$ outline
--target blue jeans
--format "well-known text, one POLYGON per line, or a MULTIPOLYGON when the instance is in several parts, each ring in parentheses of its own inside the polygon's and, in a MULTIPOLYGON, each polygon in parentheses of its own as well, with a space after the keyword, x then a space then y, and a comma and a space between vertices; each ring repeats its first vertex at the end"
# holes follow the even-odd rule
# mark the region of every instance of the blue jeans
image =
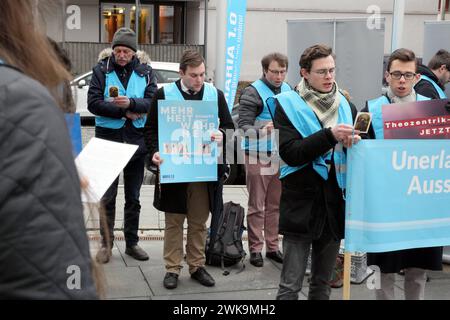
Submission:
POLYGON ((311 277, 308 296, 308 300, 328 300, 330 295, 331 289, 329 284, 335 264, 340 245, 340 242, 329 238, 323 236, 316 240, 301 240, 297 238, 288 236, 284 236, 283 241, 283 265, 281 273, 279 288, 276 299, 279 300, 298 300, 298 294, 301 290, 306 269, 311 246, 312 244, 311 269, 311 277))
MULTIPOLYGON (((145 155, 135 155, 125 167, 123 171, 125 200, 124 213, 124 231, 126 246, 129 247, 137 244, 139 240, 138 233, 140 209, 140 190, 142 185, 144 174, 144 163, 145 155)), ((114 229, 116 206, 116 201, 119 178, 117 177, 116 179, 108 189, 102 198, 101 202, 105 209, 107 225, 107 227, 101 227, 102 242, 106 247, 107 241, 105 232, 105 228, 108 231, 109 241, 112 246, 114 238, 114 229)))

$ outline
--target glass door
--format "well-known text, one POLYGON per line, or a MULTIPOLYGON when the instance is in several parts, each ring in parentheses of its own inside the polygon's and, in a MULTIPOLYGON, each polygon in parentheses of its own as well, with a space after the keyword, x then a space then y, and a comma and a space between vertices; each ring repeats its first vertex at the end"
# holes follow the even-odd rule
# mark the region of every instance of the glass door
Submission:
MULTIPOLYGON (((102 3, 101 11, 102 13, 102 19, 101 42, 112 42, 114 33, 121 27, 126 27, 136 31, 136 6, 131 4, 107 3, 102 3)), ((140 5, 138 15, 138 44, 149 44, 154 43, 154 5, 140 5)))

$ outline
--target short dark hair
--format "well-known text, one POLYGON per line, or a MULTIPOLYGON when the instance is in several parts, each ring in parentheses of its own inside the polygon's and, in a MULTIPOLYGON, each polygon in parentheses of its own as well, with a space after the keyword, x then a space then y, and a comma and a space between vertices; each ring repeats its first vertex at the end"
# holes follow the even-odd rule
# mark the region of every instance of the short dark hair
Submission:
POLYGON ((287 56, 281 53, 275 52, 267 54, 263 57, 261 61, 261 65, 264 71, 267 71, 269 66, 272 61, 276 61, 281 67, 286 67, 284 68, 288 69, 288 60, 287 56))
POLYGON ((205 61, 203 57, 198 51, 190 49, 188 49, 184 51, 182 56, 180 60, 180 64, 179 68, 184 72, 186 71, 187 67, 197 67, 204 63, 205 61))
POLYGON ((444 49, 440 49, 431 59, 428 64, 428 66, 431 70, 435 70, 440 68, 444 64, 449 71, 450 71, 450 52, 444 49))
POLYGON ((387 70, 389 73, 391 65, 394 60, 399 60, 403 62, 415 62, 415 72, 417 72, 417 60, 415 55, 413 51, 409 49, 404 48, 400 48, 391 53, 391 54, 388 61, 387 70))
POLYGON ((318 44, 305 49, 300 58, 299 64, 301 69, 302 68, 306 69, 309 72, 311 69, 313 61, 317 59, 324 58, 325 58, 331 55, 334 59, 335 57, 332 51, 332 48, 326 45, 322 44, 318 44))

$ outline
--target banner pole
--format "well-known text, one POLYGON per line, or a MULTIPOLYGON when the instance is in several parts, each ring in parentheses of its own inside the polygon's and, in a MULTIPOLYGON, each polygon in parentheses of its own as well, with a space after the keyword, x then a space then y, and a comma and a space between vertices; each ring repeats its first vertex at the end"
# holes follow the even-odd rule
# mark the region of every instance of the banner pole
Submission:
POLYGON ((350 293, 351 273, 351 253, 345 251, 344 256, 344 267, 343 288, 343 300, 350 300, 350 293))

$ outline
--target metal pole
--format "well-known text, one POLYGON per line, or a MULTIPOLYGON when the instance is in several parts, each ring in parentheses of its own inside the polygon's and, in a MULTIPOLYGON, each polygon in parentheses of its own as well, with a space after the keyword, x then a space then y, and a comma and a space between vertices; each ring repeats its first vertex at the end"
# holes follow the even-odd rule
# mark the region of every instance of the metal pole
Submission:
POLYGON ((66 14, 66 0, 63 0, 62 3, 62 44, 63 48, 66 40, 65 34, 66 26, 65 16, 66 14))
POLYGON ((391 51, 392 52, 401 47, 402 41, 402 36, 404 20, 405 2, 405 0, 394 0, 393 17, 392 28, 391 51))
POLYGON ((438 20, 443 21, 445 21, 446 14, 445 13, 445 8, 446 2, 445 0, 441 0, 440 3, 440 19, 438 20))
POLYGON ((138 48, 139 44, 139 0, 136 0, 135 5, 136 6, 135 11, 135 24, 136 42, 136 48, 138 48))
POLYGON ((204 11, 205 9, 204 18, 204 52, 205 68, 207 67, 207 37, 208 19, 208 0, 205 0, 204 3, 204 11))
POLYGON ((217 16, 216 25, 216 57, 215 80, 215 86, 221 90, 224 90, 225 80, 225 57, 226 37, 226 33, 227 23, 226 19, 227 13, 227 0, 218 0, 216 6, 216 12, 217 16))

